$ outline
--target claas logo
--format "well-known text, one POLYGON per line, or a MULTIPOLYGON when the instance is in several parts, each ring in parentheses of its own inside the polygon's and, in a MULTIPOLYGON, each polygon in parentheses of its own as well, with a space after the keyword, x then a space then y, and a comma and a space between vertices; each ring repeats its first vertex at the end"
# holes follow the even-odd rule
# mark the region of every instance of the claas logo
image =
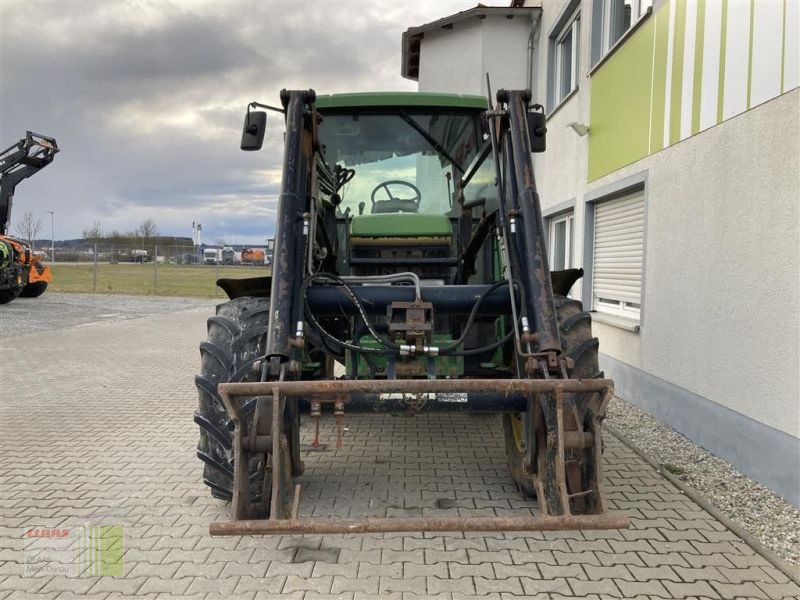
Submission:
POLYGON ((31 538, 63 538, 68 537, 70 532, 69 529, 61 528, 34 528, 27 530, 26 537, 31 538))

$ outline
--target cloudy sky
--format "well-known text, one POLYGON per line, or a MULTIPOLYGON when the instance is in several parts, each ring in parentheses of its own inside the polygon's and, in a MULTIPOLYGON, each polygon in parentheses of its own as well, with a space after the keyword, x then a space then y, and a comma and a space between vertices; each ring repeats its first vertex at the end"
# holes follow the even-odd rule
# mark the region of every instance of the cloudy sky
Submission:
POLYGON ((244 154, 238 147, 244 112, 248 100, 277 104, 281 88, 314 88, 319 93, 376 90, 415 90, 417 84, 399 77, 402 31, 477 5, 477 0, 318 2, 55 1, 47 2, 0 0, 0 150, 15 142, 29 130, 55 137, 62 149, 51 166, 18 186, 14 207, 14 223, 29 209, 46 224, 41 237, 50 236, 49 210, 55 210, 56 239, 75 238, 96 219, 105 230, 131 231, 146 218, 154 218, 161 234, 190 236, 192 220, 203 222, 205 241, 259 243, 272 232, 281 161, 282 121, 271 114, 264 151, 244 154))

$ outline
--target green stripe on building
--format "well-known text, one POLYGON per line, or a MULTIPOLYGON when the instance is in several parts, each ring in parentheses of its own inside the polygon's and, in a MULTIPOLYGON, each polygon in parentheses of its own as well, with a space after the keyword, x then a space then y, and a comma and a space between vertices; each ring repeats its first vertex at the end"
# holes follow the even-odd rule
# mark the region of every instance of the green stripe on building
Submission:
POLYGON ((719 71, 717 107, 717 124, 721 123, 723 119, 723 109, 725 74, 725 61, 727 42, 727 28, 728 6, 728 0, 722 0, 722 8, 720 28, 721 33, 720 46, 719 71))
POLYGON ((670 145, 680 141, 681 119, 681 106, 686 24, 686 15, 687 11, 686 0, 674 0, 676 9, 674 35, 671 80, 670 115, 669 141, 670 145))
POLYGON ((650 137, 649 152, 653 153, 663 149, 663 138, 665 115, 665 101, 667 70, 668 38, 669 34, 670 3, 666 2, 653 16, 655 20, 653 49, 654 53, 652 80, 652 110, 650 126, 650 137))
POLYGON ((783 0, 782 27, 781 63, 780 92, 782 93, 786 92, 785 87, 786 45, 786 34, 787 12, 787 0, 783 0))
POLYGON ((698 133, 700 129, 700 115, 702 91, 703 69, 704 33, 705 25, 705 1, 699 0, 697 7, 697 14, 695 34, 694 61, 693 86, 692 111, 691 134, 693 135, 698 133))
POLYGON ((754 22, 755 0, 750 0, 749 38, 748 59, 747 93, 747 102, 746 106, 748 110, 751 108, 752 75, 753 59, 754 31, 754 22))

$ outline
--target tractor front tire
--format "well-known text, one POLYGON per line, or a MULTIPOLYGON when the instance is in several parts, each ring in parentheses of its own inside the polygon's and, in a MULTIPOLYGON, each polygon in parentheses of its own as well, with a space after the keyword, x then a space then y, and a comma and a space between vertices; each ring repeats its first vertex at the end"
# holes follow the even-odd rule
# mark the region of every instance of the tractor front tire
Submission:
MULTIPOLYGON (((590 313, 585 311, 580 301, 556 295, 554 299, 562 348, 562 357, 573 358, 574 368, 572 375, 573 379, 591 379, 600 376, 598 354, 599 343, 597 338, 592 336, 590 313)), ((525 444, 527 438, 524 421, 527 415, 519 413, 504 413, 503 420, 505 443, 508 462, 512 477, 519 490, 527 496, 536 498, 536 494, 531 478, 525 472, 523 461, 527 452, 525 444)))
MULTIPOLYGON (((264 355, 270 303, 267 298, 241 297, 217 306, 216 315, 209 318, 207 341, 200 344, 201 362, 201 372, 195 379, 199 395, 199 405, 194 419, 200 428, 200 433, 197 454, 204 464, 204 483, 210 487, 212 497, 227 500, 232 499, 233 483, 233 424, 217 391, 217 385, 221 383, 258 381, 260 373, 254 367, 256 361, 264 355)), ((265 466, 262 458, 252 458, 249 465, 251 480, 251 501, 261 501, 265 466)), ((252 421, 256 401, 255 397, 241 399, 243 417, 252 421)))
POLYGON ((37 282, 28 283, 22 290, 20 294, 21 297, 30 298, 35 298, 41 296, 46 290, 48 286, 48 282, 44 281, 35 281, 37 282))
POLYGON ((17 298, 20 294, 22 288, 13 288, 15 289, 0 290, 0 305, 8 303, 12 301, 17 298))

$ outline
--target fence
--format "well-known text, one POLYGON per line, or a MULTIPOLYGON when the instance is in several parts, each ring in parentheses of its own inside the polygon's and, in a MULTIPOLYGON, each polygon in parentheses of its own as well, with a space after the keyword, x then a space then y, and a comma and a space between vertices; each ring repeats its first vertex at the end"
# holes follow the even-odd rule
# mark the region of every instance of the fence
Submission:
POLYGON ((244 249, 198 248, 176 244, 156 245, 103 243, 66 247, 56 247, 54 254, 51 249, 43 250, 54 276, 49 288, 54 291, 78 292, 145 294, 179 296, 223 297, 224 293, 216 286, 216 279, 254 277, 269 274, 269 259, 261 249, 251 253, 244 249))

